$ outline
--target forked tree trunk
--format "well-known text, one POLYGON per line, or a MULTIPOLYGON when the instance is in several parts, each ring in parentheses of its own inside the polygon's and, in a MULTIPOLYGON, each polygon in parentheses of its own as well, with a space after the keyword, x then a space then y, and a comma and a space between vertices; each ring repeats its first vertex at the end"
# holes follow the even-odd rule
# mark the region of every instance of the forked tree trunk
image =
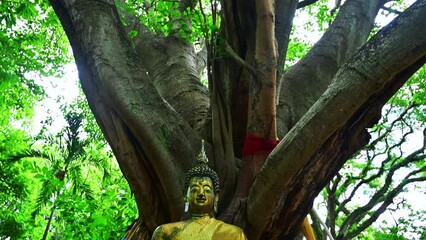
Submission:
MULTIPOLYGON (((200 148, 201 138, 206 139, 210 164, 220 175, 222 192, 218 218, 243 227, 249 239, 292 239, 300 230, 300 224, 312 206, 313 199, 342 166, 350 155, 368 142, 368 136, 365 129, 379 119, 381 107, 426 60, 426 2, 420 0, 391 24, 366 43, 378 10, 385 1, 375 0, 349 0, 341 7, 335 20, 323 37, 304 58, 286 72, 282 71, 293 18, 298 1, 279 0, 273 1, 241 0, 221 2, 222 21, 217 44, 211 52, 223 54, 212 56, 209 91, 199 83, 200 56, 177 33, 166 37, 153 34, 130 14, 122 12, 112 0, 50 0, 69 38, 77 65, 82 86, 92 110, 115 154, 121 169, 136 197, 140 218, 131 239, 147 239, 156 226, 163 223, 180 220, 183 216, 182 186, 185 173, 192 165, 200 148), (282 140, 271 152, 257 152, 242 156, 246 138, 252 136, 268 141, 282 140), (136 28, 140 33, 134 38, 129 40, 127 32, 136 28)), ((198 1, 179 1, 179 9, 194 5, 198 1)), ((183 21, 190 22, 182 13, 183 21)))

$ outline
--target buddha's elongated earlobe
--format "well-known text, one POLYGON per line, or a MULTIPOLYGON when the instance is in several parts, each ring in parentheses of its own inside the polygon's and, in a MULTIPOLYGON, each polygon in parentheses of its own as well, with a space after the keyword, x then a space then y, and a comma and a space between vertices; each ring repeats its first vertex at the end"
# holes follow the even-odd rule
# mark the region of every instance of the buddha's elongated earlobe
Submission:
POLYGON ((187 212, 189 211, 189 202, 186 201, 185 204, 185 210, 184 208, 185 212, 187 212))
POLYGON ((188 198, 189 200, 189 194, 190 190, 188 187, 187 192, 185 198, 184 196, 185 206, 184 211, 187 212, 189 211, 189 203, 188 198))

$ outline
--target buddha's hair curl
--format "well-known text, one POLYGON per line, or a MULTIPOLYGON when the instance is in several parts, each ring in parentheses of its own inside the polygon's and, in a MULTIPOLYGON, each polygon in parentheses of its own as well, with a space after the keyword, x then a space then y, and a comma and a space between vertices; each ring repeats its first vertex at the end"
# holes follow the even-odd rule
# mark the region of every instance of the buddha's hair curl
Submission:
POLYGON ((213 184, 215 193, 217 193, 220 191, 219 188, 219 178, 216 172, 210 168, 208 166, 205 162, 198 162, 193 168, 189 170, 185 177, 185 186, 184 190, 186 191, 188 189, 189 185, 189 181, 194 177, 209 177, 211 180, 213 184))
POLYGON ((189 185, 189 181, 194 177, 209 177, 211 180, 213 184, 215 193, 219 193, 219 178, 216 172, 209 167, 207 163, 208 163, 208 159, 204 150, 204 141, 202 141, 202 147, 200 152, 198 156, 196 165, 188 171, 185 177, 185 182, 184 191, 188 190, 189 185))

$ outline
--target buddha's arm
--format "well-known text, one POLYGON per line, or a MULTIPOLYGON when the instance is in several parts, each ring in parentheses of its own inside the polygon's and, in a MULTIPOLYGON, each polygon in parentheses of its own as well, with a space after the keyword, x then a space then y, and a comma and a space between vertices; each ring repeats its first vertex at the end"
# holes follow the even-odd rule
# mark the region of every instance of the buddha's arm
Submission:
POLYGON ((166 238, 162 238, 165 236, 163 226, 160 226, 156 228, 152 236, 151 240, 161 240, 166 238))
POLYGON ((238 235, 236 239, 241 240, 247 240, 247 238, 242 230, 238 233, 238 235))

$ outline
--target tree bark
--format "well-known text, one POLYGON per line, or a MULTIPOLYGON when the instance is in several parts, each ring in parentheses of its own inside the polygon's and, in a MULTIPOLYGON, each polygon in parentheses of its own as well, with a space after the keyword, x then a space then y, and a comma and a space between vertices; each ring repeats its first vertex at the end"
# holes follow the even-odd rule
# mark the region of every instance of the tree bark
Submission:
POLYGON ((54 204, 51 209, 51 213, 50 213, 48 221, 46 225, 45 230, 43 235, 42 240, 46 240, 48 236, 50 227, 51 226, 51 222, 52 222, 55 210, 55 204, 54 204))
POLYGON ((348 1, 341 7, 337 16, 329 28, 303 59, 293 66, 284 74, 279 87, 279 102, 277 108, 278 114, 279 136, 284 136, 298 121, 318 99, 328 87, 336 73, 339 69, 356 50, 364 43, 370 32, 373 26, 374 20, 383 1, 379 0, 373 0, 369 1, 361 0, 348 1))
MULTIPOLYGON (((207 87, 202 84, 199 78, 202 73, 200 69, 199 64, 203 65, 204 60, 196 53, 193 45, 187 43, 187 40, 176 34, 168 37, 160 34, 154 34, 145 26, 140 21, 137 17, 127 12, 124 8, 120 8, 120 14, 127 23, 125 28, 127 33, 134 31, 138 33, 135 37, 130 39, 141 63, 148 73, 152 82, 160 94, 195 131, 200 132, 207 117, 209 106, 208 92, 207 87)), ((184 9, 193 5, 192 1, 183 1, 181 7, 184 9)), ((176 28, 175 32, 179 32, 176 28)))
POLYGON ((149 229, 154 229, 158 224, 181 219, 183 212, 183 201, 181 189, 182 181, 180 177, 191 165, 191 160, 195 160, 197 151, 200 147, 200 139, 184 120, 161 97, 151 82, 137 55, 132 48, 118 17, 117 10, 113 1, 50 1, 60 19, 72 46, 77 65, 82 86, 92 110, 115 154, 122 170, 130 185, 138 203, 139 213, 143 216, 152 216, 145 219, 149 229), (162 159, 157 161, 150 161, 150 159, 162 159))

